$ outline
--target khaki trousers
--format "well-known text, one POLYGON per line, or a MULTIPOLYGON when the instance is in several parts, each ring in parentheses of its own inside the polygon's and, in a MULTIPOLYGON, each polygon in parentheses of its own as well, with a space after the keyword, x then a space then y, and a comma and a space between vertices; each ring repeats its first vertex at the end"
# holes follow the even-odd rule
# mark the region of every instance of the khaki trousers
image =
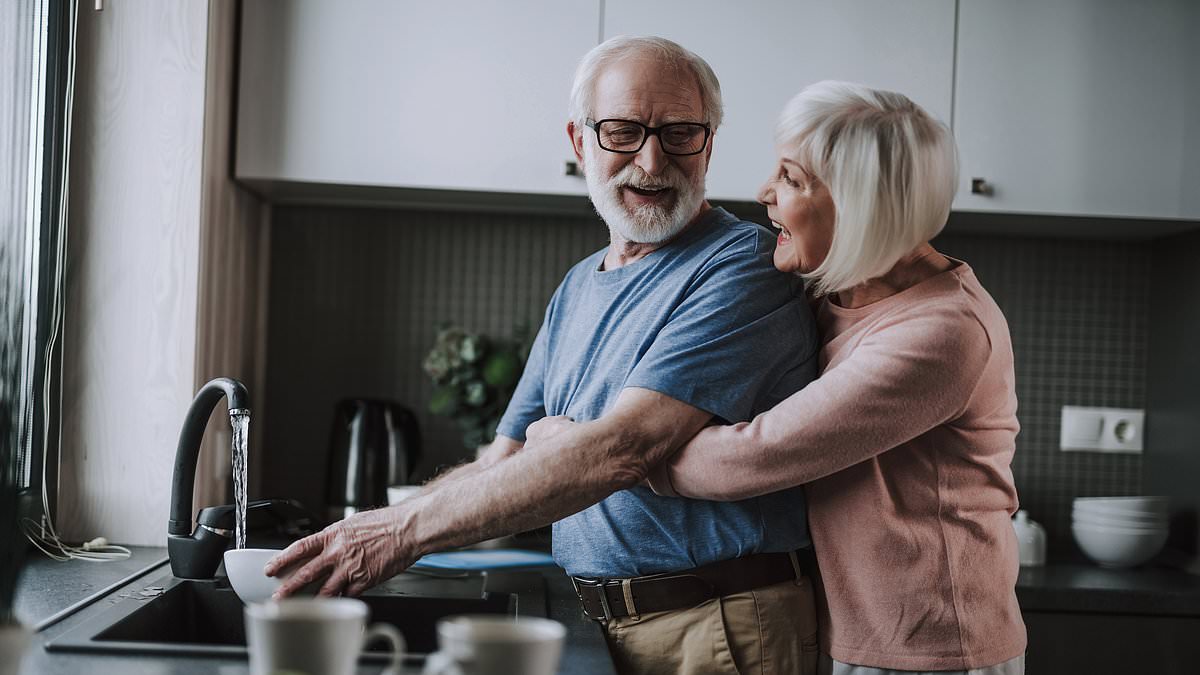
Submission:
POLYGON ((652 613, 609 620, 605 627, 608 645, 618 672, 622 675, 815 675, 819 653, 813 589, 809 579, 803 578, 707 601, 692 608, 652 613))

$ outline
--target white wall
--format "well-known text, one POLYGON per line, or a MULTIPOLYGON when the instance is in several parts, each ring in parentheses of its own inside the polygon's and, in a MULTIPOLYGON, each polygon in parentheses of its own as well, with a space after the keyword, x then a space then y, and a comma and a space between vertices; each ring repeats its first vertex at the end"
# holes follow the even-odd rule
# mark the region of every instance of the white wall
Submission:
POLYGON ((101 13, 82 3, 79 20, 77 74, 70 174, 68 287, 64 350, 59 523, 65 537, 79 539, 102 535, 116 542, 141 545, 164 545, 175 446, 180 425, 194 391, 206 50, 208 7, 207 0, 107 0, 101 13))

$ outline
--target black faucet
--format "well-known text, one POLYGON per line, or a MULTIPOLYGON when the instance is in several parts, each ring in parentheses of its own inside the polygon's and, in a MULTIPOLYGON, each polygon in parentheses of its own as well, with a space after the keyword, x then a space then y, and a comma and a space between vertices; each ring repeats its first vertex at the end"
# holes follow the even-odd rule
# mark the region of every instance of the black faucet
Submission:
POLYGON ((195 472, 203 435, 211 413, 221 399, 226 398, 230 413, 248 412, 249 396, 242 382, 228 378, 216 378, 205 384, 198 392, 187 413, 180 435, 173 474, 170 517, 168 528, 168 551, 172 572, 175 577, 191 579, 211 579, 222 561, 224 552, 232 540, 232 534, 227 528, 216 526, 228 524, 231 515, 208 507, 199 514, 194 532, 192 528, 192 506, 195 472))

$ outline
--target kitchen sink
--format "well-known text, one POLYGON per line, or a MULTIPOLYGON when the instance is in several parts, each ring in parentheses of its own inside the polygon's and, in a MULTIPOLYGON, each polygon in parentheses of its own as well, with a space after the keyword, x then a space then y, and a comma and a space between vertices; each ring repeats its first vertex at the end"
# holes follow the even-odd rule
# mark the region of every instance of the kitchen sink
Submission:
MULTIPOLYGON (((136 584, 107 599, 112 606, 47 643, 46 650, 152 654, 246 656, 243 604, 222 576, 214 580, 184 580, 168 575, 146 584, 136 584)), ((405 637, 410 655, 419 658, 437 649, 435 625, 440 618, 458 614, 504 614, 512 616, 547 616, 545 581, 537 572, 494 572, 445 577, 433 577, 409 573, 399 575, 360 597, 370 608, 370 622, 387 622, 397 627, 405 637)), ((386 660, 387 654, 374 645, 378 652, 365 654, 365 660, 386 660)))

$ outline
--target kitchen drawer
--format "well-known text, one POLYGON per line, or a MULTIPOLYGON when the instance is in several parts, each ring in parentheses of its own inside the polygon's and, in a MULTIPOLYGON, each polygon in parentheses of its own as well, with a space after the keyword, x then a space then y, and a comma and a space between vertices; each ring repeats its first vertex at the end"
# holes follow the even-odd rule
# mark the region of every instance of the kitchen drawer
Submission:
POLYGON ((1070 612, 1025 612, 1023 616, 1029 636, 1026 665, 1026 675, 1062 675, 1077 673, 1092 675, 1150 673, 1157 675, 1193 675, 1200 667, 1200 617, 1161 616, 1070 612))

